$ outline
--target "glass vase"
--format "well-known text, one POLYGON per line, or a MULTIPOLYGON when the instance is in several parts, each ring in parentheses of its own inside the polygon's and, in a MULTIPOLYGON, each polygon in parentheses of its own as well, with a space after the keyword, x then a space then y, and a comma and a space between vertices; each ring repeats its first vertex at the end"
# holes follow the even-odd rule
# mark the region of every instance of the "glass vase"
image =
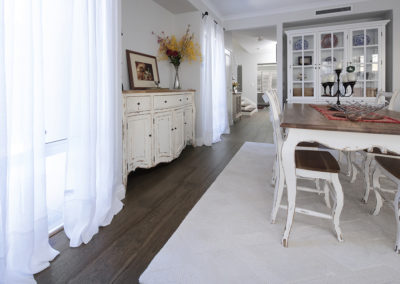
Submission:
POLYGON ((175 71, 175 78, 173 88, 176 89, 181 89, 181 85, 179 77, 179 65, 174 65, 175 71))

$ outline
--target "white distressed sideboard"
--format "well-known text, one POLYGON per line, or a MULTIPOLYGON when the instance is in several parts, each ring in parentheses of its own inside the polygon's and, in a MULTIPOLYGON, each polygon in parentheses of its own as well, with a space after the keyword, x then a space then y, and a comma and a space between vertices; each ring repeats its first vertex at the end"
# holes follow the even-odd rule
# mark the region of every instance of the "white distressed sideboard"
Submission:
POLYGON ((195 129, 195 119, 194 90, 130 90, 128 91, 123 91, 123 180, 125 187, 127 184, 127 178, 129 173, 137 168, 151 168, 162 162, 169 162, 178 157, 187 144, 194 145, 195 129))

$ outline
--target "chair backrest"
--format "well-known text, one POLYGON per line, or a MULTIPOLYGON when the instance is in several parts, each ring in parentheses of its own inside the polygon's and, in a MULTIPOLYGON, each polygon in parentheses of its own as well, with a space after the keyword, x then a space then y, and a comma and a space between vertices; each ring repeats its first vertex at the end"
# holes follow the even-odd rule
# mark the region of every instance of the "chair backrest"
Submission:
POLYGON ((277 95, 276 92, 270 90, 265 92, 263 96, 262 96, 265 102, 269 101, 270 107, 270 119, 272 123, 274 132, 274 140, 276 148, 278 160, 278 162, 280 165, 282 160, 281 156, 281 152, 283 144, 283 134, 282 130, 280 126, 280 116, 281 110, 279 106, 279 100, 277 95))
POLYGON ((388 108, 389 110, 396 111, 400 112, 400 90, 398 90, 394 92, 390 100, 388 108))
POLYGON ((386 98, 385 93, 379 92, 376 97, 376 99, 375 103, 379 105, 384 104, 386 102, 386 98))

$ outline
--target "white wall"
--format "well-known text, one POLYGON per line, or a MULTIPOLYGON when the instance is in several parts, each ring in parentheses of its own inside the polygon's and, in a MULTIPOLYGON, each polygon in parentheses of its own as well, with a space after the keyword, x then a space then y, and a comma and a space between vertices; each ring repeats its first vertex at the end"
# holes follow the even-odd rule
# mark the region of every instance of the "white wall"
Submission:
POLYGON ((241 46, 234 42, 233 45, 233 50, 235 58, 236 65, 242 65, 242 84, 243 82, 242 91, 242 97, 248 98, 252 102, 257 105, 257 64, 266 63, 276 63, 276 47, 273 43, 269 46, 269 50, 264 53, 260 54, 251 54, 244 50, 241 46))
MULTIPOLYGON (((122 33, 122 82, 125 90, 129 89, 129 81, 126 57, 126 49, 132 50, 151 55, 157 56, 158 49, 157 38, 152 34, 152 30, 157 33, 163 31, 167 34, 175 34, 175 16, 171 13, 154 2, 149 0, 122 0, 122 21, 121 25, 122 33)), ((173 82, 171 67, 168 61, 158 61, 159 75, 162 87, 171 87, 173 82)))
MULTIPOLYGON (((283 50, 283 42, 284 32, 283 28, 284 24, 294 22, 317 19, 325 20, 328 22, 332 20, 330 15, 325 15, 315 16, 315 9, 309 9, 307 10, 287 13, 275 14, 245 18, 228 20, 224 22, 224 25, 227 30, 238 30, 276 25, 277 27, 278 54, 277 59, 279 95, 282 97, 283 87, 286 84, 285 79, 284 70, 285 66, 283 50)), ((387 76, 391 76, 391 80, 393 83, 393 89, 400 89, 400 68, 398 67, 400 64, 400 0, 371 0, 370 1, 357 3, 352 3, 352 12, 349 14, 358 14, 382 11, 393 10, 393 34, 388 36, 392 36, 393 48, 393 65, 391 74, 387 73, 387 76)))

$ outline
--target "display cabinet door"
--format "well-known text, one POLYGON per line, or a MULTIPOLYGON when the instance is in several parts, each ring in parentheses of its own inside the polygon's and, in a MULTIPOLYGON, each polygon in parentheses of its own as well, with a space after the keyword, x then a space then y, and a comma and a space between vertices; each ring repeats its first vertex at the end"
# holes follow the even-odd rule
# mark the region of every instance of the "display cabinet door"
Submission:
MULTIPOLYGON (((347 43, 348 33, 343 30, 337 31, 319 32, 318 54, 319 52, 318 75, 318 79, 317 77, 319 95, 321 99, 329 99, 329 95, 335 95, 338 87, 337 82, 337 76, 336 69, 342 70, 340 76, 346 73, 346 67, 348 66, 347 43), (323 87, 322 83, 326 83, 328 81, 330 86, 323 87)), ((343 85, 340 83, 340 90, 343 94, 345 91, 343 85)))
POLYGON ((171 111, 169 112, 158 113, 154 115, 154 142, 155 160, 156 165, 161 162, 167 162, 173 160, 173 114, 171 111))
POLYGON ((350 35, 350 42, 351 64, 355 66, 355 73, 357 82, 354 88, 354 92, 353 97, 370 98, 375 98, 379 89, 381 88, 383 69, 383 62, 381 44, 381 39, 383 35, 381 28, 377 27, 375 28, 371 28, 351 30, 350 35))
POLYGON ((288 51, 292 54, 289 54, 289 73, 291 85, 289 90, 290 94, 293 99, 299 98, 312 99, 316 97, 316 93, 315 89, 316 85, 316 70, 317 64, 316 59, 315 34, 305 34, 303 35, 298 35, 292 36, 289 42, 290 47, 288 51))
POLYGON ((135 169, 137 167, 150 167, 152 163, 152 130, 151 115, 137 115, 128 117, 126 123, 127 139, 126 143, 127 153, 127 161, 129 170, 135 169))

